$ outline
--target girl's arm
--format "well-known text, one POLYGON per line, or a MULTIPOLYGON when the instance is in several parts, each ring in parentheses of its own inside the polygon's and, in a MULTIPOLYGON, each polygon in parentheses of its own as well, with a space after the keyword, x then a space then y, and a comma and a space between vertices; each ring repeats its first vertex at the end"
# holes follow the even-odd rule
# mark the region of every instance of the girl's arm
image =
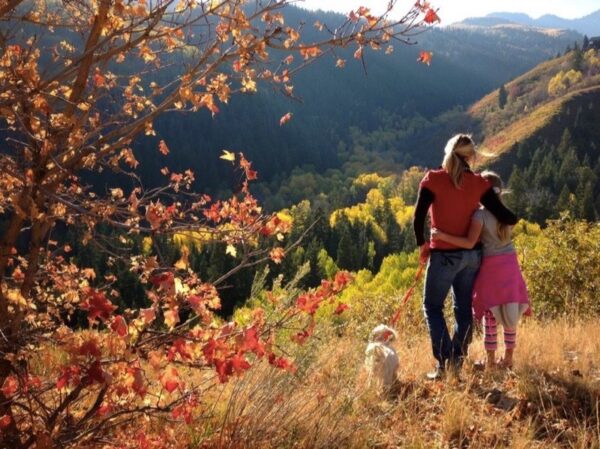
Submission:
POLYGON ((472 219, 471 223, 466 237, 451 235, 443 232, 435 228, 432 229, 432 236, 436 239, 438 239, 459 247, 467 249, 472 249, 478 241, 483 227, 483 222, 475 219, 472 219))

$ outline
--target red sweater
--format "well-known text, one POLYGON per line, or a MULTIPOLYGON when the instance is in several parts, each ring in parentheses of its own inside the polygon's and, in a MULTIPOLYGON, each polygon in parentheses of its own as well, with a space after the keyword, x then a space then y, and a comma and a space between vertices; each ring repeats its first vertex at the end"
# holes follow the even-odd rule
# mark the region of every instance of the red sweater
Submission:
MULTIPOLYGON (((431 219, 431 225, 449 234, 461 236, 467 235, 473 214, 478 209, 482 197, 491 187, 488 181, 480 175, 467 170, 463 173, 463 178, 460 188, 456 188, 447 172, 442 169, 427 171, 420 184, 421 189, 425 188, 432 192, 434 197, 429 212, 431 219)), ((439 240, 432 239, 430 245, 431 249, 460 249, 456 246, 439 240)))

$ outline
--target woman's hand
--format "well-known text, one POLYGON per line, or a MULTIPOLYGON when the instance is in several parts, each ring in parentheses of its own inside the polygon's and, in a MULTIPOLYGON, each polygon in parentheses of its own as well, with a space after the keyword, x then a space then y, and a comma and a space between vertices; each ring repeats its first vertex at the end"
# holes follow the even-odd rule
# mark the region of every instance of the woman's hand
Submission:
POLYGON ((431 231, 431 235, 433 238, 442 239, 445 233, 436 228, 432 228, 431 231))

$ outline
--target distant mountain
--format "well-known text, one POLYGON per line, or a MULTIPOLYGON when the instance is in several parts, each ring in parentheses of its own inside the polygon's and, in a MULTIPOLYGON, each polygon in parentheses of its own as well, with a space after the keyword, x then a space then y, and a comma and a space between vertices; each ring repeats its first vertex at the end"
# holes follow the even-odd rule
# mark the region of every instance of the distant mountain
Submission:
POLYGON ((597 11, 583 17, 575 19, 566 19, 553 15, 548 14, 535 19, 525 14, 520 13, 500 12, 492 13, 482 18, 471 18, 461 22, 467 24, 485 26, 492 26, 500 24, 513 23, 533 27, 569 30, 573 30, 590 37, 595 36, 600 36, 600 10, 597 11))

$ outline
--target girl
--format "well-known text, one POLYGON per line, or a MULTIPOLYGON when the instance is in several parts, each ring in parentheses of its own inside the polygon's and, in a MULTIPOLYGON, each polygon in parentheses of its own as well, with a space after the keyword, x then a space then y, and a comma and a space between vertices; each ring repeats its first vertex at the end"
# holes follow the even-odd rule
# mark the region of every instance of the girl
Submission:
POLYGON ((460 368, 470 342, 473 316, 472 311, 472 294, 474 282, 481 262, 481 248, 471 245, 468 249, 437 239, 426 242, 424 230, 426 217, 430 216, 432 225, 455 235, 466 235, 473 215, 482 204, 503 223, 516 224, 517 217, 501 203, 489 182, 479 174, 472 172, 469 165, 476 157, 475 145, 470 136, 465 134, 457 134, 447 141, 441 169, 428 171, 421 181, 413 221, 415 235, 422 263, 428 261, 424 289, 424 310, 431 341, 433 354, 437 361, 437 369, 426 376, 431 380, 442 377, 447 365, 456 369, 460 368), (450 289, 452 294, 455 322, 453 336, 450 335, 444 315, 444 303, 450 289))
MULTIPOLYGON (((484 344, 487 355, 487 365, 490 369, 496 365, 495 355, 497 348, 497 323, 502 324, 504 332, 505 354, 501 365, 511 369, 513 362, 513 354, 516 343, 516 329, 520 316, 524 313, 530 314, 530 306, 525 283, 520 270, 515 250, 511 241, 511 230, 512 226, 500 223, 487 209, 481 208, 474 213, 466 238, 448 234, 437 229, 432 229, 432 237, 465 248, 472 248, 481 239, 483 246, 483 260, 473 288, 473 309, 475 318, 479 320, 483 317, 485 333, 484 344)), ((481 174, 493 187, 496 194, 500 195, 503 187, 501 178, 494 172, 486 171, 481 174)))

